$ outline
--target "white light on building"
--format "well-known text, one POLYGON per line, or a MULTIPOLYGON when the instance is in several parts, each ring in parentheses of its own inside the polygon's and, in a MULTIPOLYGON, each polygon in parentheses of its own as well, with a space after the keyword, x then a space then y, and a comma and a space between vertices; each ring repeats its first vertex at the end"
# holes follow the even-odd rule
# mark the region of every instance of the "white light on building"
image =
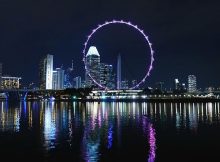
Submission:
POLYGON ((52 79, 53 75, 53 55, 47 55, 46 60, 47 58, 46 71, 46 89, 52 89, 52 81, 53 77, 52 79))
POLYGON ((95 86, 97 85, 93 82, 96 81, 98 84, 100 81, 100 56, 98 51, 96 47, 95 46, 91 46, 88 51, 87 53, 85 62, 87 70, 85 74, 85 78, 86 84, 88 87, 95 86))
POLYGON ((47 55, 41 60, 40 65, 40 89, 52 89, 53 87, 53 55, 49 55, 49 54, 47 55))

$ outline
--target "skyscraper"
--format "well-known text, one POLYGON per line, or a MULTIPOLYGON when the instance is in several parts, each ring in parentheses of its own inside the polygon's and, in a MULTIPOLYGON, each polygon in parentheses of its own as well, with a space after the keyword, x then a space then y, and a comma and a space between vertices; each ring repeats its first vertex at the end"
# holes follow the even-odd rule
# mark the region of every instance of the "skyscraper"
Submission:
POLYGON ((117 60, 117 89, 121 89, 121 56, 119 53, 117 60))
POLYGON ((96 86, 96 85, 91 78, 91 77, 98 83, 100 83, 100 56, 98 51, 96 47, 95 46, 91 46, 88 51, 85 60, 86 58, 85 62, 85 66, 86 64, 87 69, 85 73, 85 79, 86 85, 87 87, 96 86), (89 75, 90 73, 90 77, 89 75))
POLYGON ((55 72, 54 70, 53 73, 53 89, 56 90, 60 90, 64 89, 64 70, 61 68, 56 68, 55 72))
POLYGON ((113 67, 114 66, 103 63, 100 63, 100 84, 109 89, 114 89, 115 87, 114 80, 113 67))
POLYGON ((193 93, 197 91, 197 85, 196 76, 194 75, 189 75, 188 78, 188 91, 189 93, 193 93))
POLYGON ((41 59, 39 67, 40 84, 40 89, 52 89, 53 81, 53 55, 49 55, 49 54, 47 55, 41 59))
POLYGON ((52 83, 53 81, 52 85, 52 89, 56 90, 57 88, 58 80, 57 82, 58 74, 58 73, 55 69, 53 72, 53 79, 52 83))
POLYGON ((106 86, 106 79, 105 72, 106 74, 105 69, 105 65, 108 65, 104 63, 100 63, 100 84, 104 86, 106 86))

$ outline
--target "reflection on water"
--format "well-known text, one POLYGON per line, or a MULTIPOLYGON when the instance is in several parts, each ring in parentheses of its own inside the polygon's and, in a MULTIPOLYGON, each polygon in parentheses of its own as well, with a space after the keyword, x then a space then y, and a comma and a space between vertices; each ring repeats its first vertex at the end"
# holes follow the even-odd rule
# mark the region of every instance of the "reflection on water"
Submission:
POLYGON ((11 131, 9 130, 16 132, 18 132, 20 128, 20 124, 21 110, 21 106, 15 107, 12 109, 8 109, 8 104, 5 102, 1 102, 0 111, 0 131, 11 131))
POLYGON ((45 143, 45 147, 49 149, 49 148, 53 148, 55 147, 55 143, 53 142, 57 139, 55 138, 56 136, 56 114, 54 106, 54 103, 46 103, 45 107, 42 113, 43 117, 43 130, 45 143))
POLYGON ((112 162, 120 157, 132 155, 140 158, 139 161, 146 161, 151 162, 155 161, 157 144, 156 135, 157 131, 156 127, 158 122, 163 124, 165 130, 167 125, 173 125, 177 131, 189 130, 193 133, 197 133, 199 124, 211 124, 219 122, 219 103, 138 103, 134 102, 130 103, 120 102, 95 102, 81 103, 75 102, 71 103, 63 102, 22 102, 18 104, 11 105, 6 102, 1 102, 0 107, 0 134, 5 132, 24 133, 24 130, 29 130, 39 134, 39 145, 45 154, 50 154, 51 150, 56 150, 60 149, 69 150, 69 152, 76 152, 74 160, 83 161, 105 161, 110 158, 112 162))

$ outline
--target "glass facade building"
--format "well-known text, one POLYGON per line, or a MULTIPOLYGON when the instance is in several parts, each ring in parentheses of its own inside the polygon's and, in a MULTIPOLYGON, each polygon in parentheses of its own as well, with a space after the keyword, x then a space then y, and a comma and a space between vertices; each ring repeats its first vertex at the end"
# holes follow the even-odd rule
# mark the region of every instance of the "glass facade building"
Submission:
POLYGON ((114 89, 115 87, 115 83, 114 85, 115 79, 114 81, 113 67, 114 66, 110 65, 104 63, 100 63, 100 84, 109 89, 114 89))
POLYGON ((91 87, 93 86, 97 87, 97 86, 92 79, 92 78, 98 83, 100 83, 100 56, 98 51, 96 47, 95 46, 91 46, 88 51, 85 60, 86 58, 85 62, 85 66, 86 64, 87 69, 85 73, 85 79, 86 85, 87 87, 91 87), (90 77, 89 75, 90 73, 90 77))
POLYGON ((61 68, 56 68, 55 72, 54 70, 53 73, 53 89, 56 90, 60 90, 64 89, 64 70, 61 68))
POLYGON ((46 89, 48 90, 53 88, 53 55, 49 55, 49 54, 47 55, 43 58, 42 58, 40 62, 39 69, 40 85, 40 89, 46 89))

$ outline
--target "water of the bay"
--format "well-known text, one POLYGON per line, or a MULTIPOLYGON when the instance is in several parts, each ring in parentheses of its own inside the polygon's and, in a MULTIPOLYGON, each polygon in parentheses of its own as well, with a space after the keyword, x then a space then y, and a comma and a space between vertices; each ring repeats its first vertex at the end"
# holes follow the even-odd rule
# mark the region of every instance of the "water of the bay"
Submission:
POLYGON ((89 102, 85 103, 77 102, 20 102, 16 103, 4 102, 0 102, 0 157, 1 161, 33 161, 54 162, 101 161, 143 161, 147 162, 162 161, 219 161, 220 139, 220 103, 156 103, 134 102, 89 102))

